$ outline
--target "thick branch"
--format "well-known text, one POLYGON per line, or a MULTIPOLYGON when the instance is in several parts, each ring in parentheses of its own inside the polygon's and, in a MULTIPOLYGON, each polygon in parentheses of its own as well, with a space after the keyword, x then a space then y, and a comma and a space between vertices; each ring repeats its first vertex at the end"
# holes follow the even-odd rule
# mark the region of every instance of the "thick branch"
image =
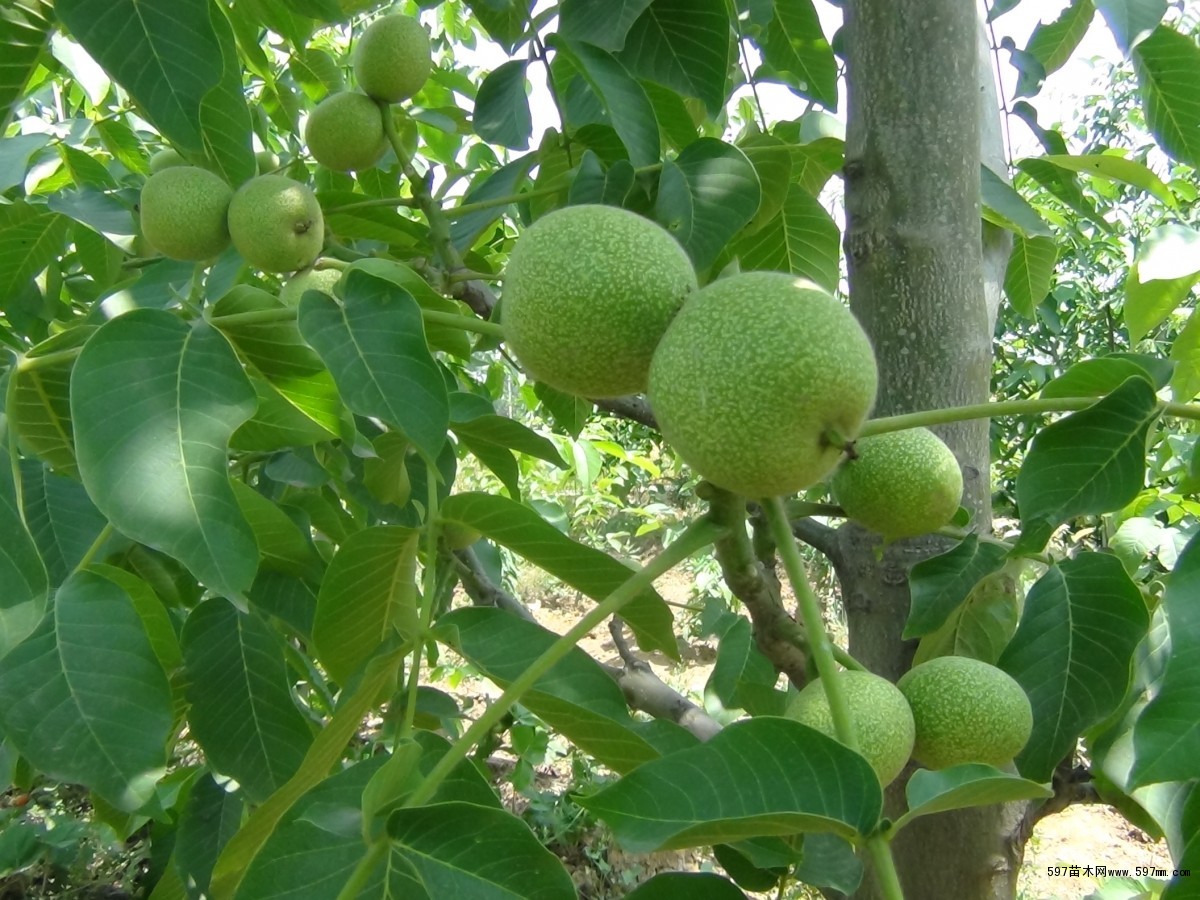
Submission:
POLYGON ((646 400, 640 396, 633 395, 629 396, 594 400, 597 407, 616 416, 638 422, 650 428, 658 430, 658 424, 646 400))
POLYGON ((791 521, 792 533, 799 539, 815 549, 829 559, 835 570, 839 569, 844 559, 839 546, 835 529, 817 522, 810 518, 802 518, 791 521))
POLYGON ((1052 787, 1054 795, 1041 803, 1032 803, 1027 806, 1020 828, 1023 843, 1029 838, 1037 824, 1043 819, 1063 811, 1072 805, 1098 803, 1103 802, 1098 794, 1089 769, 1085 766, 1074 764, 1069 757, 1059 765, 1052 778, 1052 787))
POLYGON ((473 551, 469 548, 453 552, 462 585, 464 590, 475 605, 496 607, 515 614, 529 621, 535 621, 534 617, 525 605, 506 591, 491 582, 473 551))
POLYGON ((709 499, 714 520, 726 526, 725 536, 715 541, 714 550, 726 582, 732 592, 746 607, 752 621, 756 644, 777 669, 785 673, 798 688, 807 683, 807 656, 797 641, 798 625, 785 610, 779 593, 768 581, 761 563, 757 559, 745 528, 745 504, 740 498, 713 487, 709 499))

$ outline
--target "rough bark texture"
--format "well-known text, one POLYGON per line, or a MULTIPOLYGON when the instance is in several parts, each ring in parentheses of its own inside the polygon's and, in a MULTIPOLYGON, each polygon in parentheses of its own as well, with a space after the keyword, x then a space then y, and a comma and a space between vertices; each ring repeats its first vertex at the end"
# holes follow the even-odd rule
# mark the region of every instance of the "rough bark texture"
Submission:
MULTIPOLYGON (((880 368, 880 390, 875 413, 881 416, 988 400, 992 333, 1006 249, 990 235, 986 267, 980 215, 981 115, 995 116, 987 81, 980 76, 977 11, 963 0, 847 0, 845 28, 849 95, 846 169, 847 251, 852 308, 873 340, 880 368)), ((1020 861, 1022 804, 938 815, 917 820, 897 836, 893 848, 907 897, 925 900, 1012 900, 1020 861)), ((847 610, 851 653, 874 671, 895 679, 909 666, 914 645, 900 641, 909 601, 907 574, 914 562, 947 548, 937 538, 906 541, 893 545, 877 560, 878 538, 852 524, 839 529, 840 577, 847 610)), ((974 529, 990 528, 989 444, 986 420, 936 429, 955 453, 964 471, 964 504, 975 514, 974 529)), ((888 790, 888 813, 894 815, 903 809, 903 777, 888 790)), ((855 897, 876 898, 878 890, 869 877, 855 897)))

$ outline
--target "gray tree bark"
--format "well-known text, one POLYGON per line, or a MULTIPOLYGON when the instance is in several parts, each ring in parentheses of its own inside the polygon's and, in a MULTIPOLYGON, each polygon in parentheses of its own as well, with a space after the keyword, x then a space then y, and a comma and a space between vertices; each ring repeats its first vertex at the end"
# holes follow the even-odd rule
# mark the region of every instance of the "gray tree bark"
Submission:
MULTIPOLYGON (((990 70, 980 66, 979 26, 974 5, 960 0, 847 0, 845 29, 849 102, 845 175, 846 237, 851 307, 874 343, 881 373, 875 416, 986 401, 989 397, 992 334, 1007 253, 1006 241, 989 232, 986 259, 980 207, 981 121, 996 117, 990 70)), ((892 846, 907 897, 923 900, 1012 900, 1022 852, 1022 804, 1013 804, 919 818, 898 835, 892 846)), ((898 542, 877 558, 879 538, 850 523, 839 530, 840 581, 848 614, 850 652, 873 671, 895 680, 909 667, 915 645, 900 639, 909 608, 908 571, 915 562, 946 549, 945 541, 929 538, 898 542)), ((964 505, 972 511, 974 530, 991 528, 988 422, 982 420, 936 428, 957 456, 964 473, 964 505)), ((894 817, 903 809, 903 776, 887 792, 887 812, 894 817)), ((877 887, 868 875, 855 898, 877 898, 877 887)), ((993 149, 1000 132, 992 127, 987 136, 993 149)))

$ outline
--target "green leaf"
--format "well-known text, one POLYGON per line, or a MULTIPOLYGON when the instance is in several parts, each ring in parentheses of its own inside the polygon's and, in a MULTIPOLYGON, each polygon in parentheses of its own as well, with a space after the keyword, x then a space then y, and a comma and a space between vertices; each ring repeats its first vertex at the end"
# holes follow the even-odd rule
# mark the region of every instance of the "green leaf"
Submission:
POLYGON ((409 292, 386 279, 361 271, 350 271, 343 282, 343 302, 316 291, 307 291, 300 302, 298 320, 301 334, 326 363, 347 406, 357 414, 378 417, 403 433, 424 457, 434 461, 445 442, 449 416, 446 385, 427 347, 420 308, 409 292))
POLYGON ((173 677, 183 665, 176 624, 166 606, 148 582, 138 575, 117 566, 97 563, 90 566, 88 571, 103 577, 117 585, 127 594, 140 618, 147 637, 160 664, 169 677, 173 677))
POLYGON ((1149 426, 1159 416, 1154 388, 1144 377, 1133 377, 1095 404, 1042 428, 1036 435, 1017 477, 1017 497, 1023 532, 1018 545, 1022 551, 1041 550, 1056 526, 1076 516, 1097 514, 1117 510, 1133 500, 1145 483, 1145 449, 1149 426))
POLYGON ((1133 49, 1132 55, 1147 124, 1163 150, 1172 157, 1194 167, 1200 167, 1200 95, 1196 90, 1196 75, 1200 70, 1200 51, 1194 39, 1167 26, 1161 25, 1133 49))
POLYGON ((71 407, 80 475, 97 507, 123 535, 175 556, 207 587, 236 598, 252 583, 259 556, 252 531, 241 513, 229 481, 226 449, 230 434, 254 412, 254 393, 231 347, 221 334, 202 321, 187 324, 165 310, 135 310, 106 323, 88 340, 71 374, 71 407))
MULTIPOLYGON (((515 195, 526 179, 530 168, 537 163, 537 154, 527 154, 492 172, 484 172, 474 180, 463 198, 463 205, 515 195)), ((493 206, 460 216, 453 209, 447 210, 454 220, 451 229, 452 244, 461 252, 466 252, 484 232, 506 212, 506 206, 493 206)))
POLYGON ((1037 307, 1049 292, 1058 254, 1057 244, 1053 238, 1044 236, 1028 238, 1015 234, 1013 246, 1005 273, 1004 290, 1010 301, 1019 312, 1028 319, 1034 319, 1037 307))
POLYGON ((731 244, 731 251, 739 260, 743 270, 764 270, 789 272, 808 278, 830 291, 835 290, 839 279, 840 230, 828 213, 812 195, 794 183, 788 190, 780 214, 751 235, 742 235, 731 244))
POLYGON ((760 717, 734 722, 705 743, 645 764, 593 796, 579 799, 580 804, 606 823, 627 852, 641 852, 699 846, 760 835, 785 835, 810 831, 829 831, 847 838, 873 831, 881 811, 881 791, 878 780, 864 759, 826 735, 790 719, 760 717))
POLYGON ((686 897, 690 900, 747 900, 746 895, 728 880, 712 873, 698 872, 665 872, 657 875, 640 885, 626 896, 626 900, 676 900, 681 897, 686 897))
POLYGON ((1132 340, 1136 341, 1147 335, 1185 302, 1192 288, 1200 279, 1200 231, 1175 223, 1153 228, 1138 248, 1125 285, 1126 295, 1124 318, 1132 340))
POLYGON ((980 540, 976 534, 970 534, 954 548, 946 553, 917 562, 911 569, 909 581, 911 599, 909 615, 902 635, 904 639, 921 637, 939 629, 968 597, 976 585, 984 578, 1000 570, 1007 556, 1007 550, 1002 544, 980 540))
POLYGON ((953 655, 974 658, 992 664, 996 662, 1015 632, 1020 614, 1020 602, 1017 579, 1007 571, 1002 570, 984 577, 971 591, 966 600, 956 609, 939 629, 923 637, 919 644, 913 661, 916 665, 938 656, 953 655))
POLYGON ((1052 233, 1048 225, 1037 211, 1011 186, 986 166, 981 166, 981 178, 983 217, 986 221, 1026 238, 1051 237, 1052 233))
POLYGON ((512 149, 528 150, 532 129, 532 120, 527 92, 526 61, 512 60, 501 65, 488 74, 480 86, 474 106, 473 121, 475 132, 484 140, 512 149))
POLYGON ((772 663, 762 653, 755 642, 750 621, 742 616, 731 615, 731 624, 721 633, 716 662, 705 688, 705 696, 715 695, 726 709, 743 709, 752 715, 784 715, 787 695, 774 688, 779 676, 772 663))
POLYGON ((459 801, 396 810, 387 822, 394 855, 431 898, 466 897, 488 900, 517 897, 533 900, 573 900, 578 896, 571 878, 557 857, 551 853, 520 819, 503 810, 459 801))
POLYGON ((492 405, 478 397, 461 392, 451 392, 450 397, 451 428, 456 434, 528 455, 545 461, 559 468, 568 468, 553 442, 513 419, 495 414, 492 405), (480 402, 478 406, 468 402, 468 398, 480 402))
POLYGON ((1128 57, 1139 42, 1152 33, 1161 21, 1167 10, 1167 0, 1093 0, 1094 4, 1107 22, 1109 29, 1122 53, 1128 57))
POLYGON ((399 526, 374 526, 351 535, 338 549, 321 584, 313 627, 313 640, 318 657, 337 683, 344 685, 396 629, 403 638, 413 637, 419 629, 416 589, 416 557, 420 532, 399 526))
POLYGON ((1193 309, 1185 326, 1172 343, 1169 357, 1177 363, 1171 382, 1171 386, 1175 401, 1189 402, 1200 394, 1200 313, 1193 309))
POLYGON ((56 592, 53 611, 25 641, 0 661, 0 715, 7 740, 37 769, 54 780, 84 784, 120 810, 133 812, 150 798, 167 765, 166 746, 174 721, 170 686, 129 596, 117 583, 89 570, 74 573, 56 592))
MULTIPOLYGON (((468 492, 453 495, 442 505, 441 518, 463 523, 477 530, 491 540, 504 546, 598 602, 607 597, 634 573, 608 554, 571 540, 529 507, 504 497, 468 492)), ((678 652, 672 625, 673 618, 670 609, 654 589, 649 589, 623 608, 621 615, 635 633, 642 648, 648 650, 658 649, 675 659, 678 652)))
POLYGON ((710 115, 717 116, 725 104, 734 49, 730 30, 729 15, 724 0, 654 0, 629 30, 619 59, 635 74, 703 101, 710 115))
POLYGON ((761 191, 758 177, 753 165, 741 150, 713 138, 700 138, 689 145, 676 159, 665 162, 661 173, 655 217, 684 247, 697 270, 704 271, 714 262, 730 239, 752 219, 760 207, 761 191))
POLYGON ((716 844, 713 848, 714 857, 720 865, 740 887, 754 891, 769 891, 777 887, 781 878, 789 872, 788 866, 778 866, 771 868, 762 868, 756 865, 734 845, 716 844))
POLYGON ((1119 559, 1106 553, 1084 552, 1049 569, 1029 591, 1018 630, 997 665, 1018 681, 1030 699, 1034 715, 1033 735, 1015 762, 1022 775, 1038 781, 1049 781, 1057 763, 1074 748, 1080 733, 1116 710, 1128 687, 1134 650, 1149 627, 1149 616, 1138 587, 1129 579, 1119 559))
POLYGON ((0 308, 5 308, 28 284, 40 272, 55 261, 62 253, 71 224, 71 219, 44 208, 20 201, 0 206, 0 308))
POLYGON ((558 32, 566 39, 587 42, 613 52, 620 51, 624 46, 629 29, 650 4, 651 0, 562 0, 558 32))
POLYGON ((568 205, 575 205, 591 203, 618 206, 623 206, 635 183, 636 176, 633 167, 625 160, 619 160, 606 169, 594 151, 586 149, 568 192, 568 205))
POLYGON ((825 36, 812 0, 774 0, 772 18, 759 42, 763 57, 770 69, 769 73, 760 70, 755 77, 767 76, 781 80, 800 95, 821 104, 825 109, 836 110, 838 103, 836 62, 832 48, 825 36))
POLYGON ((1047 383, 1039 394, 1043 398, 1104 396, 1114 391, 1130 378, 1140 377, 1152 383, 1152 374, 1134 360, 1113 356, 1083 360, 1073 365, 1062 375, 1047 383))
POLYGON ((1131 774, 1132 786, 1193 778, 1200 749, 1200 607, 1195 600, 1200 594, 1200 536, 1194 536, 1178 559, 1168 581, 1166 593, 1163 600, 1171 649, 1161 687, 1137 720, 1134 729, 1134 745, 1136 756, 1131 774))
POLYGON ((1078 155, 1054 154, 1039 157, 1044 161, 1064 170, 1081 173, 1112 182, 1127 184, 1138 188, 1155 197, 1173 209, 1177 204, 1172 192, 1153 171, 1142 163, 1111 153, 1078 155))
POLYGON ((27 134, 3 137, 0 141, 0 193, 23 183, 29 171, 31 158, 45 147, 52 140, 49 134, 27 134))
MULTIPOLYGON (((423 310, 466 315, 473 315, 462 303, 443 296, 432 289, 427 281, 409 266, 392 259, 370 258, 357 261, 350 266, 350 270, 360 270, 391 282, 406 290, 423 310)), ((462 359, 470 359, 472 351, 471 343, 467 333, 461 328, 454 325, 425 322, 425 330, 429 348, 442 350, 462 359)))
POLYGON ((245 804, 241 793, 217 784, 208 772, 203 772, 193 784, 185 804, 179 814, 179 826, 175 836, 173 855, 176 867, 186 884, 191 885, 200 896, 209 896, 211 872, 221 850, 241 825, 245 804))
POLYGON ((1054 23, 1039 23, 1034 29, 1025 50, 1041 64, 1047 76, 1062 67, 1069 59, 1088 30, 1095 15, 1095 9, 1092 0, 1073 0, 1054 23))
POLYGON ((794 877, 802 883, 823 887, 829 887, 846 895, 851 895, 857 890, 862 878, 864 867, 851 844, 837 835, 826 833, 804 835, 802 847, 803 856, 794 871, 794 877))
POLYGON ((0 64, 0 134, 5 133, 12 118, 12 114, 36 68, 39 56, 47 42, 51 27, 51 4, 46 0, 15 0, 0 17, 0 46, 5 47, 5 58, 0 64))
POLYGON ((184 155, 196 163, 208 158, 234 187, 255 174, 256 169, 250 141, 251 119, 242 91, 242 74, 231 28, 222 10, 211 0, 156 0, 58 0, 54 10, 73 36, 138 105, 140 113, 184 155))
POLYGON ((838 137, 819 137, 806 143, 789 145, 792 161, 792 170, 796 183, 814 197, 818 196, 834 173, 843 167, 845 156, 845 142, 838 137))
POLYGON ((746 233, 753 233, 776 216, 782 207, 793 173, 792 148, 779 138, 766 134, 755 134, 744 140, 738 145, 754 167, 761 190, 758 210, 745 229, 746 233))
POLYGON ((898 831, 915 818, 949 810, 1027 800, 1048 799, 1055 793, 1047 786, 999 770, 991 766, 979 764, 964 764, 937 771, 919 770, 912 775, 905 788, 908 811, 894 823, 893 832, 898 831))
MULTIPOLYGON (((661 722, 648 723, 633 721, 620 688, 595 660, 576 647, 520 698, 523 705, 600 762, 618 772, 626 772, 682 746, 694 744, 694 738, 676 726, 661 722)), ((478 607, 457 609, 439 618, 437 628, 443 638, 487 677, 505 689, 559 637, 533 622, 501 610, 478 607)))
POLYGON ((489 36, 504 49, 510 55, 525 35, 534 0, 466 0, 466 5, 486 30, 489 36))
POLYGON ((0 466, 0 582, 4 587, 0 592, 0 659, 34 632, 45 613, 49 588, 47 571, 34 540, 24 522, 10 466, 0 466))
MULTIPOLYGON (((35 460, 24 459, 21 465, 24 510, 29 532, 46 567, 50 585, 56 587, 63 582, 88 551, 107 523, 91 501, 82 485, 78 481, 55 474, 35 460)), ((0 546, 15 547, 19 544, 12 536, 7 540, 0 540, 0 546)), ((17 584, 13 580, 3 579, 2 584, 17 584)), ((4 476, 0 474, 0 484, 4 484, 4 476)))
POLYGON ((628 152, 631 163, 636 167, 647 166, 660 162, 661 145, 659 131, 653 108, 643 87, 614 56, 599 48, 586 43, 552 39, 552 45, 567 57, 587 83, 607 113, 611 124, 628 152))
POLYGON ((212 306, 211 323, 226 336, 239 352, 284 400, 326 433, 329 440, 338 435, 344 409, 332 377, 318 356, 302 339, 296 319, 278 319, 274 321, 239 321, 233 317, 250 313, 285 310, 285 305, 266 291, 246 285, 237 285, 212 306))
POLYGON ((320 581, 325 570, 325 565, 313 546, 306 528, 303 532, 282 509, 258 491, 239 480, 233 480, 234 491, 240 508, 255 535, 261 558, 261 567, 320 581))
POLYGON ((236 780, 252 802, 261 803, 297 772, 313 739, 309 724, 293 702, 283 647, 277 633, 255 613, 242 613, 219 597, 202 602, 189 616, 182 632, 182 645, 188 681, 189 725, 192 737, 198 741, 213 769, 236 780))

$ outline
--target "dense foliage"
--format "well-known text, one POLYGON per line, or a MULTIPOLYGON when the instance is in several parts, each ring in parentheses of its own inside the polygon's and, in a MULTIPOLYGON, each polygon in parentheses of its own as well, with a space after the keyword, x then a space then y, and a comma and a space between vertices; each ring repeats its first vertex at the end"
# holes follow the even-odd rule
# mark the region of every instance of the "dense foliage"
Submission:
MULTIPOLYGON (((1017 757, 905 770, 907 812, 889 822, 877 771, 846 743, 784 715, 800 686, 780 654, 799 651, 826 686, 831 733, 844 738, 845 699, 829 666, 858 664, 827 640, 785 516, 842 519, 822 483, 789 502, 734 496, 697 478, 662 438, 642 397, 583 398, 527 377, 504 342, 502 274, 526 228, 564 206, 621 206, 673 234, 702 285, 754 269, 790 273, 831 294, 843 283, 840 228, 819 200, 845 161, 829 112, 840 109, 838 37, 823 32, 811 0, 420 0, 387 8, 352 0, 19 0, 0 11, 0 380, 8 466, 0 466, 0 767, 10 786, 0 818, 0 876, 52 865, 81 878, 93 846, 137 835, 144 860, 130 886, 152 898, 576 897, 570 874, 541 838, 548 833, 528 763, 555 740, 592 765, 572 800, 630 852, 711 847, 725 874, 661 873, 629 896, 725 898, 796 882, 853 893, 869 858, 885 872, 889 838, 920 816, 1005 801, 1053 802, 1080 779, 1169 846, 1178 870, 1200 870, 1200 445, 1200 323, 1193 292, 1200 279, 1200 102, 1196 24, 1158 0, 1077 0, 1010 57, 1021 73, 1014 115, 1033 127, 1045 152, 981 174, 984 225, 1012 233, 992 405, 867 421, 861 436, 993 416, 996 508, 1012 524, 1002 541, 959 510, 936 554, 912 568, 909 624, 918 662, 952 654, 994 665, 1029 698, 1033 728, 1017 757), (1037 124, 1036 95, 1091 27, 1109 27, 1128 61, 1076 136, 1037 124), (685 629, 720 636, 706 710, 657 679, 625 643, 626 628, 640 649, 678 659, 685 629), (513 586, 533 568, 597 604, 562 638, 536 622, 513 586), (431 38, 432 66, 372 68, 363 32, 384 13, 405 13, 405 52, 431 38), (685 559, 708 575, 726 574, 700 618, 677 615, 652 582, 685 559), (30 790, 48 785, 88 824, 53 833, 27 809, 30 790), (481 712, 462 708, 448 673, 460 661, 505 691, 481 712), (811 105, 797 120, 772 121, 752 88, 781 82, 811 105), (605 666, 574 644, 619 613, 612 629, 624 666, 605 666), (547 82, 557 124, 535 136, 529 84, 547 82), (501 780, 532 798, 526 822, 500 802, 501 780), (775 560, 792 579, 798 606, 783 610, 775 560), (486 765, 498 747, 520 760, 506 777, 486 765), (486 44, 504 59, 484 70, 468 63, 486 44)), ((1196 879, 1167 874, 1164 898, 1194 897, 1196 879)), ((822 379, 821 400, 836 407, 851 373, 822 379)), ((769 404, 753 420, 772 430, 769 404)))

